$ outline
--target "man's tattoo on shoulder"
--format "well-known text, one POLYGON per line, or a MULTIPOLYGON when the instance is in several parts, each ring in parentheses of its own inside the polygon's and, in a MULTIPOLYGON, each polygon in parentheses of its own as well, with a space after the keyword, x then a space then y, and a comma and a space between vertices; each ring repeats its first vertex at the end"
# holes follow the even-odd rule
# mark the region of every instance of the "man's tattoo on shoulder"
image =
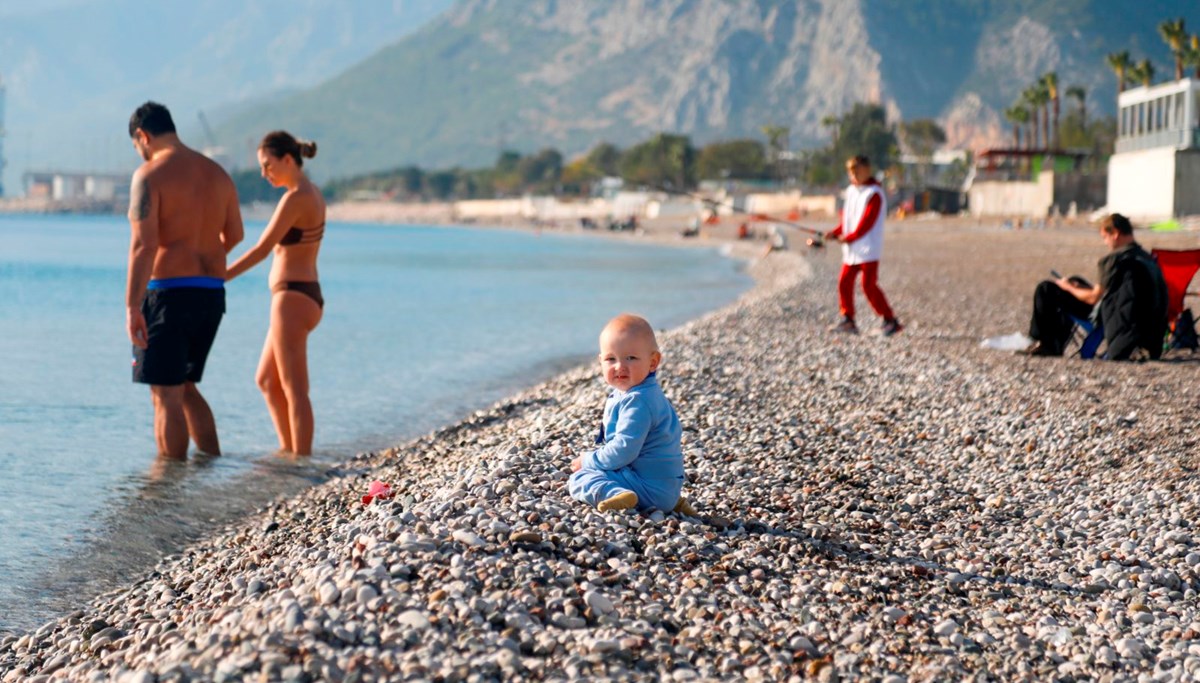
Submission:
POLYGON ((148 180, 144 178, 134 178, 131 188, 129 210, 129 218, 132 220, 144 220, 148 218, 150 214, 151 202, 151 195, 148 180))

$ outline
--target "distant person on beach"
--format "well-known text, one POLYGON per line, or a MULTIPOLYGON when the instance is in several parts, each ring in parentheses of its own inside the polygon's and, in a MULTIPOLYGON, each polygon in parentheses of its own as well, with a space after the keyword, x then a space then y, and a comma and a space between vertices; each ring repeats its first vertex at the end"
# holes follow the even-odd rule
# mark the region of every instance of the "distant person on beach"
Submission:
POLYGON ((843 263, 838 283, 841 321, 830 330, 837 332, 856 334, 854 283, 862 273, 862 288, 869 304, 883 320, 881 331, 882 336, 890 336, 904 330, 903 326, 893 312, 885 295, 878 285, 878 272, 882 251, 886 200, 883 189, 873 176, 870 159, 860 154, 848 160, 846 166, 851 185, 847 188, 841 221, 837 227, 825 234, 827 240, 836 239, 842 241, 843 263))
POLYGON ((767 243, 762 256, 765 257, 774 251, 784 251, 788 250, 789 245, 787 237, 782 228, 774 223, 769 223, 767 230, 766 239, 767 243))
POLYGON ((221 454, 213 412, 197 388, 225 308, 226 255, 244 236, 236 189, 228 174, 216 163, 181 143, 167 107, 148 101, 132 113, 128 130, 134 147, 144 162, 133 174, 128 215, 131 231, 126 293, 127 332, 133 344, 132 380, 150 385, 154 411, 154 432, 160 458, 186 459, 189 437, 199 451, 212 455, 221 454))
POLYGON ((307 357, 307 340, 322 318, 324 301, 318 280, 317 257, 325 227, 326 205, 320 189, 308 179, 303 169, 303 158, 314 158, 317 150, 315 142, 299 140, 285 131, 274 131, 263 137, 257 152, 262 175, 272 186, 286 189, 266 227, 255 245, 229 267, 229 280, 239 276, 266 258, 273 251, 274 257, 268 281, 272 294, 269 328, 258 367, 256 378, 277 432, 281 451, 298 455, 311 455, 314 430, 314 417, 310 399, 307 357))
POLYGON ((600 447, 572 461, 568 488, 571 496, 602 511, 627 509, 675 511, 694 516, 695 512, 680 495, 684 479, 684 467, 681 443, 682 430, 676 412, 663 393, 656 376, 662 357, 652 328, 646 320, 635 315, 623 314, 612 319, 601 332, 599 360, 605 381, 612 389, 606 402, 601 432, 596 441, 600 447))
POLYGON ((1103 332, 1107 347, 1103 357, 1112 360, 1127 360, 1137 357, 1156 359, 1160 357, 1167 328, 1167 290, 1161 271, 1153 257, 1135 241, 1131 222, 1122 214, 1111 214, 1100 220, 1099 233, 1110 252, 1099 261, 1099 284, 1093 285, 1078 277, 1065 278, 1059 277, 1041 282, 1035 290, 1029 335, 1035 341, 1020 354, 1034 356, 1061 356, 1076 324, 1071 318, 1087 319, 1095 313, 1103 332))

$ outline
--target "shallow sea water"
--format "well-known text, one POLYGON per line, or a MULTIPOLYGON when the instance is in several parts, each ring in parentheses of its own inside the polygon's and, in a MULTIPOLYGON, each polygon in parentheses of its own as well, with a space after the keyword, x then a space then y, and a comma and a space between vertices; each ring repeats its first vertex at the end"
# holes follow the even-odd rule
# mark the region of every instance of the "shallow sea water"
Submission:
MULTIPOLYGON (((30 629, 133 577, 198 535, 282 495, 325 480, 329 467, 361 451, 385 448, 453 421, 591 358, 599 329, 610 316, 623 311, 641 312, 658 328, 668 328, 730 302, 751 285, 740 264, 711 249, 679 249, 578 236, 462 228, 329 224, 319 257, 326 314, 309 342, 310 371, 317 426, 314 458, 290 461, 273 454, 277 441, 253 377, 268 323, 267 263, 228 285, 226 313, 200 386, 215 412, 224 455, 170 466, 156 463, 148 389, 130 382, 130 347, 124 331, 123 297, 129 228, 120 217, 0 216, 0 632, 30 629)), ((256 239, 262 223, 250 223, 238 255, 256 239)))

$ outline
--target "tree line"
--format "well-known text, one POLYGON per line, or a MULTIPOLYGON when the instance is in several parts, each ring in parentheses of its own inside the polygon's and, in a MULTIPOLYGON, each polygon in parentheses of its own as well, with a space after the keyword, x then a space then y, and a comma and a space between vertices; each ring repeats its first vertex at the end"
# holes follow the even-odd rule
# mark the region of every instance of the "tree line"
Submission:
MULTIPOLYGON (((1087 106, 1088 91, 1083 86, 1074 85, 1061 88, 1057 72, 1049 71, 1023 90, 1012 105, 1003 112, 1004 119, 1010 124, 1014 149, 1086 150, 1098 158, 1112 153, 1116 135, 1115 116, 1089 120, 1087 106), (1061 116, 1061 101, 1063 96, 1076 103, 1065 117, 1061 116)), ((1158 26, 1159 33, 1170 50, 1174 60, 1174 76, 1176 80, 1184 79, 1188 69, 1194 69, 1194 77, 1200 80, 1200 36, 1187 31, 1184 18, 1162 21, 1158 26)), ((1130 86, 1154 86, 1157 69, 1149 59, 1134 60, 1128 49, 1107 54, 1104 60, 1116 78, 1118 95, 1130 86)))
MULTIPOLYGON (((1158 25, 1159 35, 1167 45, 1172 55, 1174 63, 1174 80, 1183 80, 1186 69, 1194 69, 1194 77, 1200 80, 1200 35, 1189 34, 1183 17, 1172 20, 1165 20, 1158 25)), ((1154 64, 1147 58, 1135 62, 1128 49, 1108 54, 1105 59, 1108 66, 1113 71, 1117 81, 1118 94, 1130 85, 1149 87, 1153 85, 1157 70, 1154 64)))
MULTIPOLYGON (((844 159, 857 154, 868 154, 877 168, 886 169, 899 152, 899 139, 914 153, 929 155, 946 140, 943 130, 930 118, 890 125, 882 105, 859 103, 844 115, 826 117, 825 124, 832 134, 828 145, 796 154, 789 150, 789 128, 770 124, 762 127, 763 139, 747 138, 718 141, 697 147, 687 135, 660 133, 625 149, 605 141, 594 145, 587 153, 568 161, 558 149, 548 148, 529 154, 503 150, 492 167, 476 168, 423 169, 416 164, 329 182, 323 189, 330 199, 344 200, 362 197, 380 197, 396 201, 441 201, 543 194, 587 197, 602 178, 620 177, 628 187, 693 190, 701 180, 758 182, 790 185, 831 186, 845 181, 844 159)), ((264 186, 253 170, 234 176, 241 192, 243 184, 250 185, 242 195, 244 201, 274 201, 279 193, 264 186)))
POLYGON ((333 181, 324 188, 327 196, 336 199, 348 199, 360 196, 379 196, 398 201, 430 201, 521 196, 527 194, 589 195, 597 182, 607 177, 619 177, 632 186, 668 187, 683 190, 694 188, 700 177, 723 177, 740 180, 768 179, 771 172, 765 145, 758 140, 744 139, 717 142, 697 148, 688 136, 660 133, 625 150, 603 141, 576 159, 567 161, 559 150, 550 147, 528 154, 502 150, 493 166, 480 168, 423 169, 414 165, 333 181))

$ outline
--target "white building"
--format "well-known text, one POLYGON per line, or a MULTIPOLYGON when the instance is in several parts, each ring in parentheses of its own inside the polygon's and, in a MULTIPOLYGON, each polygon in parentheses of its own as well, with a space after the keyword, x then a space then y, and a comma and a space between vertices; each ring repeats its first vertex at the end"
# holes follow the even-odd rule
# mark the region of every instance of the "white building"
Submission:
POLYGON ((1187 78, 1153 86, 1132 88, 1120 93, 1118 100, 1118 133, 1115 152, 1108 162, 1107 209, 1138 220, 1153 220, 1179 216, 1200 214, 1200 147, 1200 80, 1187 78))
POLYGON ((127 173, 96 173, 61 171, 29 171, 23 175, 26 197, 59 201, 85 200, 106 201, 127 201, 131 174, 127 173))

